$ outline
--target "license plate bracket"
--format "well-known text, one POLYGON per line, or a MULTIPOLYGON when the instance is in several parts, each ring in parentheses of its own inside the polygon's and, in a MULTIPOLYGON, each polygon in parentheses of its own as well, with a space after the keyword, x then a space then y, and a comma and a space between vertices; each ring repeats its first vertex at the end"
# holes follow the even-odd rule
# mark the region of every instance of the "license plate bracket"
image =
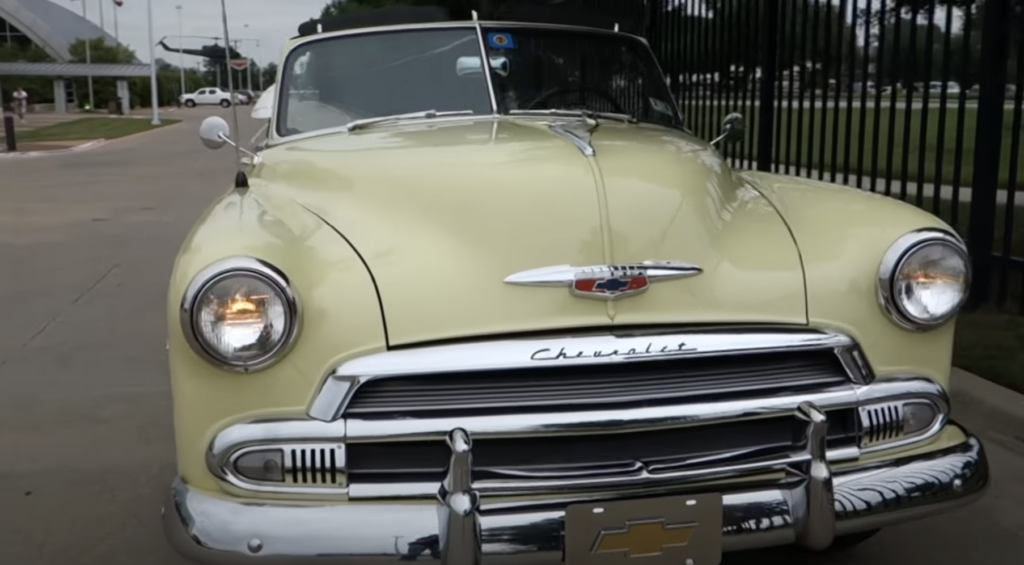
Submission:
POLYGON ((568 506, 565 516, 565 565, 720 565, 722 552, 722 495, 714 493, 579 504, 568 506))

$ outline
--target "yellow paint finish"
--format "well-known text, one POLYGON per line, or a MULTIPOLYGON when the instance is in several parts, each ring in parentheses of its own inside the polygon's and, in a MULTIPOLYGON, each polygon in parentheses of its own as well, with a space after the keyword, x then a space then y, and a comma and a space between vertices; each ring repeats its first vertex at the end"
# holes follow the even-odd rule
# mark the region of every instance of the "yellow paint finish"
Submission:
POLYGON ((790 233, 770 203, 743 179, 735 175, 718 153, 704 142, 657 127, 609 123, 601 125, 591 136, 607 197, 612 262, 619 263, 652 260, 678 260, 702 266, 704 273, 695 277, 653 283, 643 295, 614 302, 615 325, 663 323, 767 323, 806 324, 803 280, 800 259, 790 233))
POLYGON ((266 151, 258 176, 332 223, 366 259, 382 296, 390 344, 395 345, 452 337, 609 324, 604 303, 571 297, 567 289, 541 289, 504 284, 504 278, 517 271, 555 264, 599 264, 603 262, 599 216, 593 177, 586 161, 572 144, 539 128, 486 121, 429 126, 391 127, 300 140, 266 151))
POLYGON ((833 329, 849 334, 862 345, 871 364, 880 376, 910 373, 923 374, 948 387, 954 330, 953 322, 930 332, 913 332, 898 327, 884 314, 877 300, 877 276, 882 257, 891 244, 908 232, 924 228, 952 229, 938 218, 916 207, 888 197, 811 180, 752 172, 744 175, 758 185, 765 196, 773 202, 787 222, 799 244, 805 270, 809 321, 812 326, 833 329))
POLYGON ((348 357, 384 350, 385 340, 379 306, 370 277, 354 251, 324 223, 287 199, 282 199, 256 182, 246 195, 230 191, 211 206, 185 241, 172 274, 168 297, 169 356, 179 472, 189 484, 208 491, 218 487, 206 467, 205 456, 211 438, 225 426, 254 417, 302 416, 327 371, 348 357), (274 264, 288 275, 303 304, 301 334, 293 350, 276 365, 252 374, 239 374, 217 368, 198 356, 185 341, 178 315, 182 297, 193 276, 216 260, 241 255, 256 257, 274 264))
POLYGON ((592 163, 571 142, 548 131, 544 121, 483 119, 455 123, 384 128, 322 136, 290 143, 268 150, 256 174, 325 219, 347 237, 366 260, 381 292, 391 345, 470 336, 617 324, 744 322, 806 323, 799 256, 785 225, 763 197, 730 171, 718 155, 702 142, 663 128, 607 124, 593 132, 597 156, 592 163), (504 284, 504 278, 519 271, 561 264, 586 265, 650 260, 688 260, 706 269, 699 277, 655 283, 644 295, 616 303, 610 310, 604 302, 573 297, 566 287, 529 287, 504 284))
POLYGON ((705 142, 661 128, 607 123, 592 134, 597 157, 588 161, 572 143, 551 133, 539 120, 481 120, 375 128, 290 142, 266 150, 250 175, 251 191, 227 193, 213 204, 186 240, 174 268, 168 298, 170 361, 180 473, 195 487, 212 491, 218 486, 206 469, 205 454, 211 438, 228 424, 252 418, 303 415, 327 372, 344 360, 387 348, 385 321, 391 345, 516 332, 619 325, 751 322, 805 324, 844 331, 859 340, 879 374, 917 373, 948 383, 953 324, 929 333, 908 332, 888 321, 875 301, 875 280, 882 253, 907 231, 943 223, 927 213, 892 200, 811 181, 756 173, 735 174, 705 142), (297 346, 279 364, 248 376, 213 367, 194 353, 184 340, 178 317, 181 295, 194 275, 218 259, 250 255, 275 264, 291 278, 305 308, 297 346), (573 297, 566 289, 507 285, 502 279, 517 271, 561 264, 585 265, 649 260, 692 261, 706 270, 699 277, 654 283, 645 294, 612 304, 573 297), (801 258, 807 273, 806 309, 801 258))

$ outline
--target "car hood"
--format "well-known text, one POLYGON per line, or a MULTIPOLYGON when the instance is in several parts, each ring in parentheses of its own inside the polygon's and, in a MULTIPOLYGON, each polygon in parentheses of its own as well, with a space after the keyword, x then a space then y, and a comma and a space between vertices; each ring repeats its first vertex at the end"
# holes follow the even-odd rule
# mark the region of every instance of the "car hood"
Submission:
POLYGON ((484 120, 375 128, 352 133, 331 134, 285 143, 265 151, 251 181, 284 192, 329 224, 361 254, 377 285, 391 345, 482 335, 586 327, 721 323, 806 323, 803 275, 799 255, 786 225, 766 199, 729 168, 716 151, 703 142, 677 131, 646 125, 602 124, 591 135, 595 156, 588 158, 571 140, 553 133, 546 122, 531 120, 484 120), (573 296, 567 287, 516 286, 503 282, 506 277, 525 270, 567 264, 579 266, 637 263, 649 260, 687 262, 703 268, 702 275, 653 283, 646 292, 611 302, 573 296))

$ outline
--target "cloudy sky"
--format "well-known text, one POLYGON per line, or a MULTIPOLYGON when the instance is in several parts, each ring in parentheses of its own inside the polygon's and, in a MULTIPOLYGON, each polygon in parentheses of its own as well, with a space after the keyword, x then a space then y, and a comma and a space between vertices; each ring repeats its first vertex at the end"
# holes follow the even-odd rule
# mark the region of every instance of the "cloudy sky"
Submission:
MULTIPOLYGON (((328 0, 226 0, 230 34, 232 38, 259 40, 259 49, 253 41, 242 42, 238 49, 260 63, 278 60, 286 40, 296 35, 299 24, 318 14, 328 0)), ((158 41, 161 37, 179 35, 177 6, 181 5, 182 35, 222 37, 223 31, 219 0, 152 0, 153 10, 154 39, 158 41)), ((135 50, 140 60, 149 62, 147 11, 147 0, 124 0, 123 7, 117 9, 117 23, 120 41, 135 50)), ((87 17, 99 26, 101 3, 104 18, 103 23, 108 33, 114 35, 114 0, 85 0, 87 17)), ((81 14, 83 0, 49 0, 81 14)), ((196 48, 213 43, 212 39, 186 38, 183 43, 186 48, 196 48)), ((177 65, 178 54, 156 51, 156 56, 177 65)), ((184 56, 185 65, 195 65, 200 59, 184 56)), ((167 44, 177 46, 179 42, 169 37, 167 44)))

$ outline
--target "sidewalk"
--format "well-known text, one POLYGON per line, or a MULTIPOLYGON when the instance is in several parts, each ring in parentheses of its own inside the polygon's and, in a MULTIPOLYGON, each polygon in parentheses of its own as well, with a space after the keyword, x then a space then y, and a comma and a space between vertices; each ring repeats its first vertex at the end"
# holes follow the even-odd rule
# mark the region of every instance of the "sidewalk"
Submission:
POLYGON ((1024 395, 998 385, 966 371, 953 367, 951 379, 951 395, 954 418, 960 418, 964 413, 984 414, 984 419, 974 418, 966 424, 973 426, 980 426, 1001 435, 1011 434, 1024 447, 1024 395))
MULTIPOLYGON (((134 108, 128 116, 115 116, 104 111, 90 112, 75 111, 66 113, 46 112, 28 113, 23 121, 15 119, 15 126, 16 132, 32 130, 84 118, 100 118, 104 117, 115 118, 145 118, 151 116, 151 110, 147 108, 134 108)), ((159 110, 161 116, 176 111, 178 107, 166 107, 159 110)), ((2 137, 2 128, 0 128, 0 137, 2 137)))
MULTIPOLYGON (((776 163, 774 173, 825 181, 870 191, 873 182, 877 194, 886 194, 887 183, 885 177, 872 178, 869 173, 862 175, 859 181, 855 172, 851 172, 848 177, 838 170, 834 182, 830 171, 821 171, 793 166, 787 167, 776 163)), ((927 182, 920 186, 913 180, 916 175, 910 175, 906 184, 907 202, 914 202, 919 192, 923 198, 933 198, 936 194, 936 184, 927 182)), ((1014 195, 1014 207, 1024 207, 1024 174, 1021 174, 1014 195)), ((948 183, 938 186, 939 196, 942 200, 952 201, 954 194, 954 187, 948 183)), ((972 188, 962 186, 958 188, 957 201, 961 203, 971 203, 972 188)), ((899 197, 902 190, 902 184, 899 176, 895 176, 888 184, 891 196, 899 197)), ((1010 191, 1004 188, 997 190, 997 204, 1006 205, 1010 191)), ((750 170, 738 166, 736 170, 750 170)))

